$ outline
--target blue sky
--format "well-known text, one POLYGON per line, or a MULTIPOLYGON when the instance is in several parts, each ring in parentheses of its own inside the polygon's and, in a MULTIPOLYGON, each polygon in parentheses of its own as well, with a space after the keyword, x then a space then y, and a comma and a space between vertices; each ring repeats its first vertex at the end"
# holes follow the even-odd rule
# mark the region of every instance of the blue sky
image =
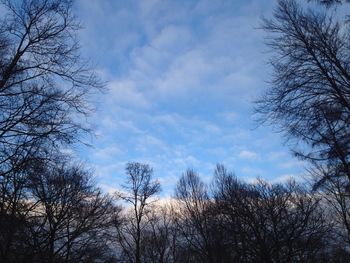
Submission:
POLYGON ((216 163, 222 163, 235 172, 238 177, 250 181, 257 177, 276 182, 302 173, 303 164, 291 156, 280 134, 274 133, 272 127, 256 127, 253 114, 253 102, 268 86, 270 71, 267 62, 269 56, 264 45, 264 32, 258 29, 261 16, 270 17, 276 1, 246 0, 242 1, 222 0, 141 0, 137 1, 131 0, 78 0, 75 9, 85 28, 79 33, 83 54, 96 64, 96 68, 102 79, 107 81, 108 91, 92 99, 97 111, 91 116, 90 122, 97 136, 90 141, 92 148, 84 148, 79 151, 80 157, 95 169, 98 183, 107 191, 113 191, 124 179, 125 162, 136 161, 148 163, 154 168, 155 176, 160 179, 164 195, 171 195, 176 182, 181 174, 188 168, 197 170, 205 181, 209 182, 216 163))

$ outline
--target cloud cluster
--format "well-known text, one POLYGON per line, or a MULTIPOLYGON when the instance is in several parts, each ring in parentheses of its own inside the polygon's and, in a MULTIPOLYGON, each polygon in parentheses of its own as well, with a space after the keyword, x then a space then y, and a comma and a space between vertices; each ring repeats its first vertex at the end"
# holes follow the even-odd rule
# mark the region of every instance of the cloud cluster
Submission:
POLYGON ((194 168, 204 175, 211 174, 216 163, 221 162, 236 171, 238 176, 248 177, 253 176, 274 177, 287 173, 281 171, 286 168, 288 173, 294 173, 294 165, 282 167, 282 163, 292 162, 281 145, 281 140, 267 128, 252 129, 254 125, 251 120, 252 102, 266 85, 264 81, 268 71, 263 50, 263 32, 256 30, 261 15, 268 15, 271 11, 274 1, 230 1, 226 0, 214 1, 207 0, 191 1, 152 0, 144 1, 105 1, 79 0, 76 7, 79 15, 86 28, 81 35, 83 51, 98 63, 101 72, 108 81, 109 91, 98 98, 98 109, 93 120, 98 136, 93 142, 94 148, 90 150, 84 150, 83 156, 95 166, 102 184, 109 185, 119 183, 123 173, 123 165, 129 161, 140 161, 147 162, 155 168, 156 176, 160 177, 165 189, 171 189, 179 176, 186 168, 194 168), (282 153, 279 157, 274 153, 282 153))

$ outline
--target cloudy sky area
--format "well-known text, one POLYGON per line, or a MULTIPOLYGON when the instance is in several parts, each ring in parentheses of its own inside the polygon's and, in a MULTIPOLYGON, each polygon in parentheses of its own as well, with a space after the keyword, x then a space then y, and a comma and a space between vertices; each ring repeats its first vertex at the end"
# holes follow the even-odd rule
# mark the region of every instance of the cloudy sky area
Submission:
POLYGON ((108 91, 94 99, 97 110, 90 120, 97 136, 90 141, 93 147, 80 150, 80 157, 95 168, 99 184, 106 190, 114 190, 124 179, 125 162, 136 161, 148 163, 154 168, 155 174, 161 181, 164 195, 170 195, 179 176, 189 167, 199 172, 204 180, 210 181, 216 163, 223 163, 240 178, 250 180, 259 177, 273 181, 279 181, 302 172, 302 164, 290 155, 281 135, 274 133, 272 127, 258 127, 253 120, 253 102, 268 85, 270 71, 266 63, 269 56, 264 45, 264 32, 257 29, 261 16, 270 17, 275 4, 275 0, 215 0, 142 0, 137 1, 131 0, 78 0, 75 7, 78 15, 85 27, 80 33, 83 54, 92 60, 102 78, 107 81, 108 91))

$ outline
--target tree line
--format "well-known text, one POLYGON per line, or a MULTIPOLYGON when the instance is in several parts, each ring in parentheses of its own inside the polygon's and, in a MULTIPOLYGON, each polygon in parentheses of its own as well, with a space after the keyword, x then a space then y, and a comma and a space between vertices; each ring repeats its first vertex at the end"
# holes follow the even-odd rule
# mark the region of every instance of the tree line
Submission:
MULTIPOLYGON (((0 256, 2 262, 206 262, 210 263, 223 262, 347 262, 350 255, 348 249, 350 244, 347 229, 348 219, 339 208, 337 195, 331 196, 327 193, 313 192, 307 187, 292 181, 286 183, 272 184, 261 180, 251 183, 242 182, 222 165, 217 165, 210 185, 203 183, 196 171, 188 170, 180 177, 174 191, 174 197, 167 202, 163 202, 159 199, 160 183, 153 178, 153 170, 149 165, 140 163, 129 163, 126 167, 126 180, 120 191, 110 195, 102 193, 91 180, 91 175, 81 167, 60 159, 54 163, 37 163, 30 168, 19 193, 6 196, 10 199, 2 199, 0 256)), ((346 203, 348 196, 341 200, 346 203)))
POLYGON ((240 180, 222 165, 217 165, 210 184, 204 183, 196 171, 188 170, 180 176, 171 199, 165 203, 159 196, 161 185, 154 177, 152 166, 132 161, 125 167, 126 181, 116 193, 104 193, 98 186, 91 171, 67 153, 66 149, 79 142, 82 134, 91 132, 84 121, 92 109, 88 102, 91 95, 104 89, 104 84, 80 55, 77 33, 81 26, 74 14, 72 0, 1 0, 3 16, 0 25, 0 262, 212 262, 347 262, 350 257, 350 92, 349 18, 336 16, 337 10, 346 6, 346 1, 315 1, 326 8, 305 9, 300 1, 280 0, 271 19, 263 19, 262 27, 267 33, 267 42, 273 53, 270 63, 273 71, 271 86, 255 105, 261 122, 273 125, 286 136, 296 157, 309 162, 308 173, 311 179, 300 183, 293 181, 275 184, 260 180, 250 183, 240 180))

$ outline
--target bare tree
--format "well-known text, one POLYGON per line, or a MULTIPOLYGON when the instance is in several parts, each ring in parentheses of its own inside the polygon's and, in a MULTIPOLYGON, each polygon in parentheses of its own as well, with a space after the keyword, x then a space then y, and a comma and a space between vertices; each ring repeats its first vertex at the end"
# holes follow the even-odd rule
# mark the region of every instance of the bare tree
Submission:
POLYGON ((86 102, 87 94, 102 87, 101 83, 93 72, 81 58, 79 54, 79 47, 76 37, 77 30, 81 27, 72 12, 72 0, 25 0, 21 1, 9 0, 2 0, 1 4, 5 13, 0 21, 0 113, 0 176, 4 176, 16 166, 21 166, 26 161, 27 157, 34 154, 38 157, 43 146, 57 146, 63 143, 71 143, 77 140, 79 132, 86 129, 74 115, 88 113, 88 108, 86 102))
POLYGON ((142 253, 142 244, 143 232, 148 223, 147 215, 150 211, 148 210, 156 199, 155 198, 160 191, 160 186, 159 182, 153 179, 153 170, 149 165, 136 162, 126 164, 126 171, 127 177, 126 184, 122 186, 124 192, 118 192, 116 195, 130 205, 130 210, 124 219, 124 221, 117 222, 116 226, 118 242, 122 249, 122 253, 126 258, 128 262, 132 262, 141 263, 142 253))
POLYGON ((223 237, 230 246, 231 261, 244 262, 315 262, 326 257, 323 253, 326 249, 329 227, 319 205, 320 198, 312 195, 307 191, 294 183, 272 185, 262 181, 252 184, 242 183, 222 166, 217 166, 214 192, 217 208, 218 218, 222 218, 221 226, 226 233, 223 237))
POLYGON ((112 218, 117 216, 120 210, 114 205, 111 197, 102 193, 94 184, 89 173, 81 166, 70 164, 68 160, 60 156, 56 156, 55 162, 38 160, 34 162, 27 168, 24 183, 13 189, 22 194, 10 194, 11 198, 18 196, 17 202, 7 198, 3 203, 6 209, 1 215, 2 224, 3 228, 0 235, 2 241, 1 246, 0 261, 7 262, 78 262, 99 259, 112 259, 114 254, 112 253, 109 244, 109 232, 112 226, 112 218))
POLYGON ((26 189, 27 175, 23 170, 13 170, 4 177, 0 177, 0 233, 0 261, 7 262, 21 262, 25 254, 26 248, 26 244, 28 243, 29 237, 27 230, 27 214, 37 205, 34 203, 27 203, 27 193, 26 189), (17 257, 14 253, 15 250, 17 253, 17 257))
POLYGON ((108 232, 112 225, 112 219, 118 211, 113 205, 113 200, 108 195, 104 194, 96 187, 91 179, 91 174, 77 165, 70 166, 60 162, 51 164, 36 164, 30 173, 28 187, 31 192, 31 200, 37 201, 36 209, 31 211, 28 216, 30 221, 35 222, 32 228, 33 244, 35 248, 39 253, 38 255, 44 262, 78 262, 96 259, 101 259, 105 256, 112 258, 112 254, 106 244, 108 240, 108 232))
POLYGON ((337 4, 348 3, 350 2, 349 0, 307 0, 310 2, 312 1, 317 2, 328 7, 332 6, 337 4))
MULTIPOLYGON (((0 212, 1 252, 2 258, 6 258, 14 241, 27 240, 28 216, 36 207, 37 198, 33 204, 28 188, 28 169, 35 162, 45 161, 52 156, 52 152, 57 152, 62 144, 69 144, 76 141, 80 132, 89 130, 76 118, 77 114, 84 115, 88 113, 89 108, 86 102, 88 94, 102 87, 101 83, 87 64, 81 59, 76 34, 80 27, 79 23, 72 13, 72 0, 25 0, 21 1, 9 0, 1 0, 2 14, 0 21, 0 171, 1 196, 0 201, 0 212)), ((19 241, 14 244, 25 244, 19 241)))
POLYGON ((349 31, 345 22, 339 21, 330 14, 319 11, 306 11, 293 0, 280 0, 272 20, 265 19, 262 26, 269 34, 268 43, 275 52, 275 56, 270 60, 274 71, 273 75, 272 86, 258 102, 257 107, 258 113, 262 114, 262 120, 275 125, 290 139, 295 140, 294 152, 298 157, 308 160, 314 164, 334 167, 325 175, 320 174, 319 184, 333 177, 345 177, 350 183, 350 67, 350 60, 349 31))
POLYGON ((185 241, 184 245, 188 247, 191 251, 190 256, 195 256, 194 259, 204 262, 215 262, 216 253, 214 250, 214 245, 212 232, 213 218, 213 214, 210 213, 211 202, 209 196, 207 187, 200 179, 198 174, 192 170, 187 170, 178 181, 175 191, 175 197, 178 201, 179 206, 178 211, 178 218, 177 220, 178 226, 185 241))
POLYGON ((143 241, 145 248, 144 247, 145 252, 143 256, 143 262, 155 263, 178 262, 178 256, 179 258, 177 247, 178 235, 179 231, 174 221, 176 217, 173 205, 171 203, 166 205, 159 205, 153 209, 151 212, 147 214, 148 225, 143 236, 143 241))
MULTIPOLYGON (((323 197, 326 202, 326 213, 329 214, 330 218, 329 220, 333 223, 333 233, 335 236, 336 241, 342 244, 342 245, 338 247, 347 248, 350 246, 350 199, 348 179, 340 177, 335 178, 329 178, 318 190, 318 194, 323 197)), ((329 173, 329 169, 324 169, 324 167, 314 167, 309 171, 313 176, 314 180, 317 181, 320 174, 324 174, 325 176, 329 173)))
POLYGON ((256 195, 247 184, 238 180, 234 173, 230 172, 222 165, 218 164, 214 173, 214 179, 212 189, 220 225, 220 231, 224 233, 222 237, 223 243, 226 244, 228 248, 226 254, 230 260, 227 261, 242 262, 250 262, 253 257, 249 255, 250 244, 248 243, 249 237, 251 234, 249 229, 245 223, 245 213, 243 212, 246 208, 243 200, 248 199, 256 195))

